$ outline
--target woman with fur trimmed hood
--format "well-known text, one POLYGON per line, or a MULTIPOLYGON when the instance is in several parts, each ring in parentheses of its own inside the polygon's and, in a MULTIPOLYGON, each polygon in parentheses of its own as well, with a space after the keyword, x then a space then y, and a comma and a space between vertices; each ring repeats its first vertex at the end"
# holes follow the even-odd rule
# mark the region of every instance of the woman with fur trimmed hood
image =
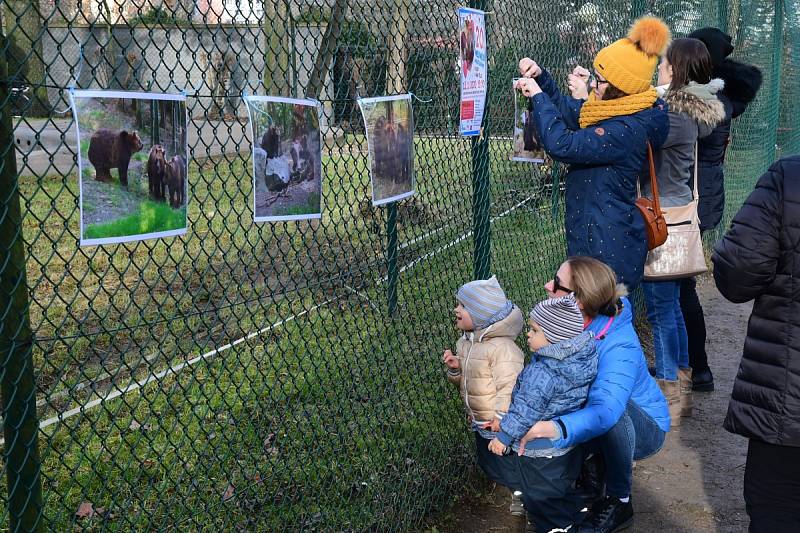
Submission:
MULTIPOLYGON (((658 68, 658 88, 669 107, 670 134, 655 156, 660 203, 664 207, 675 207, 687 205, 693 200, 692 183, 698 139, 708 136, 725 117, 725 107, 716 94, 725 86, 721 79, 711 79, 712 67, 710 55, 705 45, 697 39, 683 38, 672 41, 658 68)), ((681 416, 690 416, 692 383, 688 352, 688 338, 680 304, 680 280, 648 281, 643 283, 648 318, 653 330, 656 365, 656 380, 666 396, 673 426, 680 425, 681 416)), ((649 180, 643 180, 642 187, 649 196, 649 180)))
MULTIPOLYGON (((734 49, 731 36, 716 28, 706 27, 694 31, 688 36, 701 40, 706 46, 710 54, 713 67, 712 77, 723 79, 725 86, 717 95, 725 107, 725 117, 710 135, 700 140, 698 150, 699 200, 698 211, 701 231, 714 229, 720 222, 724 211, 725 199, 723 166, 727 147, 730 139, 731 121, 741 115, 756 96, 762 82, 762 73, 757 67, 728 59, 734 49)), ((703 311, 696 292, 695 278, 681 279, 681 306, 689 339, 689 361, 692 368, 693 390, 709 392, 714 390, 714 381, 705 350, 706 332, 703 311)))

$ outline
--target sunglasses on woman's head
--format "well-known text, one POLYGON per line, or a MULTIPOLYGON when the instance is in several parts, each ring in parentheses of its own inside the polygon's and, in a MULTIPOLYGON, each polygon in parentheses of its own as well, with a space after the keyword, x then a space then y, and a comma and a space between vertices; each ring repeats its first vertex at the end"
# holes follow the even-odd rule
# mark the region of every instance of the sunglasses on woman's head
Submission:
POLYGON ((553 293, 558 293, 556 292, 562 291, 568 293, 572 293, 575 292, 571 289, 562 285, 561 284, 559 277, 556 273, 553 277, 553 293))

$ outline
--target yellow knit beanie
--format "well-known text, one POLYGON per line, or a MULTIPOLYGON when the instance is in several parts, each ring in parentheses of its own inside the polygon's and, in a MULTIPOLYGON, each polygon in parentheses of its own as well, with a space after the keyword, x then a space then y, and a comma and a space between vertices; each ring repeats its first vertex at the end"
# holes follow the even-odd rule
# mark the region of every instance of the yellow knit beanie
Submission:
POLYGON ((658 56, 664 53, 671 37, 669 29, 661 19, 656 17, 643 17, 634 22, 627 36, 600 50, 593 62, 595 70, 614 86, 627 94, 636 94, 647 90, 651 83, 658 60, 658 56))

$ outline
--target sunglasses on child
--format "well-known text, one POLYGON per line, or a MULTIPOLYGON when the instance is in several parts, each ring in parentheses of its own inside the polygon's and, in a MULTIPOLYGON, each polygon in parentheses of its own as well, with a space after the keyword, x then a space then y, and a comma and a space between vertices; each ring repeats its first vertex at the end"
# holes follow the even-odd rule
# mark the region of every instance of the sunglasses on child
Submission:
POLYGON ((568 293, 572 293, 575 292, 571 289, 562 285, 558 275, 556 273, 553 277, 553 293, 557 293, 561 291, 568 293))

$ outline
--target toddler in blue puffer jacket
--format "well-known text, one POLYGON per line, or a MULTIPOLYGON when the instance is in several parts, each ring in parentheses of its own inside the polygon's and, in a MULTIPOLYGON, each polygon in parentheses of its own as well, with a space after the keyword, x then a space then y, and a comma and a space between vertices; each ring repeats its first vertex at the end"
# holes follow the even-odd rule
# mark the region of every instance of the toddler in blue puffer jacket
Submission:
MULTIPOLYGON (((510 445, 517 452, 520 438, 537 422, 543 420, 552 420, 581 408, 587 399, 590 386, 597 373, 598 359, 593 332, 584 331, 584 319, 573 293, 563 297, 545 300, 534 307, 529 316, 528 346, 534 352, 532 360, 519 375, 512 394, 511 404, 507 413, 500 422, 500 431, 488 446, 492 452, 502 456, 510 445)), ((541 445, 550 441, 541 439, 527 444, 524 455, 531 457, 552 457, 566 454, 571 448, 555 448, 541 445)))

